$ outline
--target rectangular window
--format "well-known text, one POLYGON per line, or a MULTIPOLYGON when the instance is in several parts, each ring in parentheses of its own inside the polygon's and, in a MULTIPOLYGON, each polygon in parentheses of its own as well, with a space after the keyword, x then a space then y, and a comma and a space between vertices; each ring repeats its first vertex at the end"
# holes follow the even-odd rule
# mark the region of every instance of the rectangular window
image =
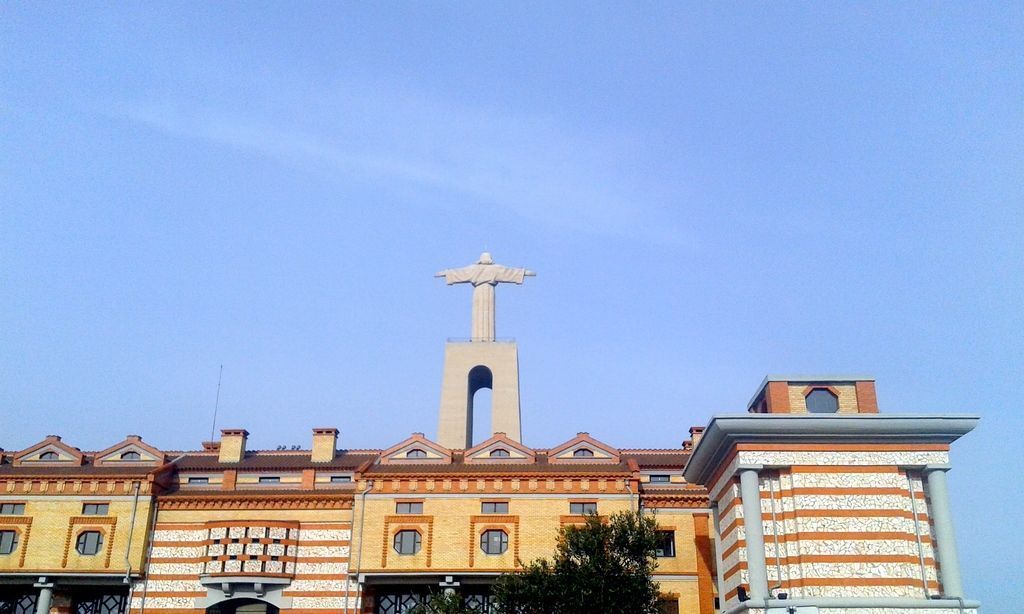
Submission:
POLYGON ((570 502, 570 514, 578 515, 591 514, 597 514, 597 502, 570 502))
POLYGON ((330 483, 351 483, 351 476, 343 475, 335 475, 330 477, 330 483))
POLYGON ((657 531, 656 540, 656 556, 660 558, 668 558, 675 557, 674 535, 674 531, 669 531, 657 531))
MULTIPOLYGON (((4 530, 0 532, 0 555, 7 555, 12 553, 17 549, 18 541, 18 533, 12 530, 4 530)), ((4 610, 8 612, 12 610, 4 610)))
POLYGON ((508 502, 482 502, 482 514, 507 514, 509 511, 509 506, 508 502))
POLYGON ((662 598, 658 600, 659 612, 663 614, 679 614, 679 605, 677 599, 670 599, 662 598))
POLYGON ((23 515, 25 511, 25 503, 4 503, 0 505, 0 515, 23 515))
POLYGON ((209 477, 189 477, 187 483, 191 485, 205 485, 209 484, 209 477))
POLYGON ((650 475, 649 479, 650 483, 665 484, 670 483, 671 479, 670 475, 666 474, 656 474, 654 475, 650 475))
POLYGON ((89 515, 104 516, 109 514, 109 503, 87 503, 83 505, 82 514, 85 515, 89 515))
POLYGON ((423 502, 398 502, 396 505, 396 514, 423 514, 423 502))
POLYGON ((280 477, 276 476, 262 476, 257 480, 261 484, 279 484, 281 481, 280 477))

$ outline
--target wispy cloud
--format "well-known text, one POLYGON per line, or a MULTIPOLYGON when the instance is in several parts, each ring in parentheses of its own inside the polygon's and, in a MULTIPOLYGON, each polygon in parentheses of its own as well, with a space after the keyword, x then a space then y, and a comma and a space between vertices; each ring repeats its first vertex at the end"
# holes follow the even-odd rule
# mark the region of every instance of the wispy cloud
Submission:
POLYGON ((580 231, 676 243, 681 235, 665 212, 679 196, 676 187, 642 168, 642 140, 637 136, 606 130, 584 133, 568 129, 552 118, 526 116, 503 110, 472 108, 393 88, 386 90, 348 87, 300 101, 277 103, 276 110, 247 111, 169 99, 122 105, 114 114, 171 134, 210 141, 298 165, 319 167, 329 172, 380 179, 441 190, 502 209, 505 213, 559 231, 580 231))

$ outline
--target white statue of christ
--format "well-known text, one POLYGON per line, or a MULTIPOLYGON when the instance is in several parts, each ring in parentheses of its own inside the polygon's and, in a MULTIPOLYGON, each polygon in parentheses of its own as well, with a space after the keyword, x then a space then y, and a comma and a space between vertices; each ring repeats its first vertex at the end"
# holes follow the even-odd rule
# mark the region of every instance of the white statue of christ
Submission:
POLYGON ((438 272, 434 277, 443 277, 448 285, 463 283, 470 283, 474 286, 472 317, 472 341, 495 341, 495 286, 500 283, 509 283, 522 284, 525 277, 535 276, 535 272, 522 268, 513 268, 495 264, 489 252, 484 252, 477 263, 457 269, 448 269, 438 272))

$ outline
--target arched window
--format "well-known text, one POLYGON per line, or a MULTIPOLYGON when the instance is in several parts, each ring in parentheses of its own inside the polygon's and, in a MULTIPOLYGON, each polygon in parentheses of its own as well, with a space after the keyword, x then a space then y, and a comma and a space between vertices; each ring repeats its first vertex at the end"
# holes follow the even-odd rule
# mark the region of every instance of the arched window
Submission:
POLYGON ((396 533, 394 539, 394 550, 401 555, 413 555, 419 552, 421 547, 421 537, 419 532, 414 530, 403 530, 396 533))
POLYGON ((837 396, 830 390, 825 388, 817 388, 810 391, 805 398, 806 407, 809 413, 837 413, 839 408, 837 396))
POLYGON ((76 543, 76 550, 79 554, 88 556, 97 554, 103 546, 103 537, 101 533, 97 531, 85 531, 79 534, 76 543))
POLYGON ((593 451, 589 449, 585 448, 581 448, 573 451, 573 457, 578 458, 586 458, 593 457, 594 455, 593 451))
POLYGON ((510 458, 510 452, 505 449, 495 449, 490 452, 489 456, 492 458, 510 458))
POLYGON ((407 458, 426 458, 427 456, 426 452, 421 449, 412 449, 407 452, 406 455, 407 458))
POLYGON ((502 554, 507 551, 508 545, 508 536, 506 532, 502 530, 487 530, 481 536, 481 548, 484 553, 495 555, 502 554))
POLYGON ((59 460, 59 456, 56 452, 48 451, 41 454, 38 458, 43 461, 55 461, 59 460))
POLYGON ((141 456, 139 452, 135 451, 126 451, 120 455, 120 460, 132 461, 136 461, 141 460, 141 456))

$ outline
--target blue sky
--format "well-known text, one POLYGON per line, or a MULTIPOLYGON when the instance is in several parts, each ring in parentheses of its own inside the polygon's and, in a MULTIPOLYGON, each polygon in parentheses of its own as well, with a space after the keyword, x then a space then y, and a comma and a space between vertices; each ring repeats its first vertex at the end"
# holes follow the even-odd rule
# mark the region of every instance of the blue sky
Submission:
POLYGON ((498 333, 519 341, 525 438, 538 448, 558 443, 583 430, 621 447, 674 447, 713 413, 740 411, 766 372, 867 372, 875 374, 883 412, 968 412, 983 416, 981 426, 954 448, 951 481, 967 590, 995 612, 1010 612, 1023 546, 1019 529, 1020 389, 1024 366, 1024 11, 1012 3, 714 5, 571 3, 246 4, 130 3, 117 6, 5 3, 0 15, 0 446, 18 450, 54 432, 83 449, 101 449, 132 432, 165 449, 193 448, 209 436, 219 365, 224 364, 219 426, 246 426, 256 447, 309 443, 311 427, 337 425, 345 447, 385 447, 418 430, 434 436, 445 337, 468 335, 470 291, 432 279, 436 270, 471 263, 486 248, 503 264, 531 267, 538 277, 498 291, 498 333))

